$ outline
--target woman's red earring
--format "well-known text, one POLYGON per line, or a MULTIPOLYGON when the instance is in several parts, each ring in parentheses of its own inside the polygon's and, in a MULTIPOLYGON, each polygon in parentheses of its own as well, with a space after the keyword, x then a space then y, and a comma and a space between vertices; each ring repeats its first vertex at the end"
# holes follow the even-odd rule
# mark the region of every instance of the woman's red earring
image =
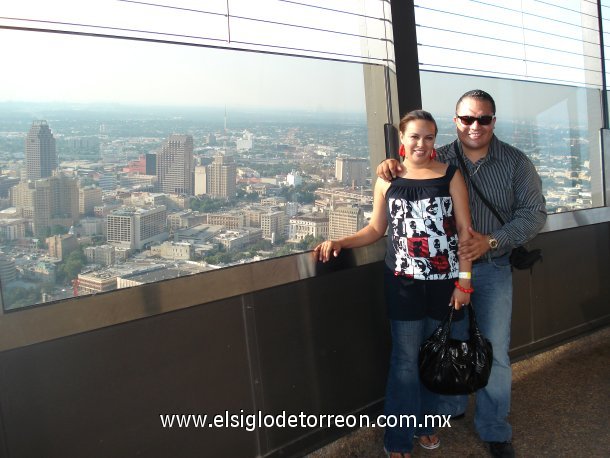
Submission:
POLYGON ((437 157, 437 154, 436 149, 433 149, 433 150, 430 156, 430 159, 433 160, 437 157))
POLYGON ((399 149, 399 155, 404 158, 406 154, 404 144, 401 144, 400 148, 399 149))

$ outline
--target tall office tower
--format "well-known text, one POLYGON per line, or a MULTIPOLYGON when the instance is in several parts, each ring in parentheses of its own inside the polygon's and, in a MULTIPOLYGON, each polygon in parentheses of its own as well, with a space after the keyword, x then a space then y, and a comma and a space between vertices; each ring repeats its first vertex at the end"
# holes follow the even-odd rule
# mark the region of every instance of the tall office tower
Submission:
POLYGON ((236 192, 237 169, 233 157, 229 156, 217 155, 214 159, 213 163, 209 165, 207 170, 208 174, 208 182, 209 186, 207 190, 207 194, 213 197, 222 198, 231 198, 235 196, 236 192))
POLYGON ((355 233, 359 230, 364 227, 364 218, 362 210, 358 207, 354 206, 343 206, 329 211, 329 230, 328 239, 335 240, 355 233))
POLYGON ((145 174, 148 175, 156 175, 156 168, 157 154, 155 153, 146 153, 145 158, 145 174))
POLYGON ((205 166, 196 166, 194 173, 194 194, 197 196, 202 195, 207 193, 208 183, 207 170, 205 166))
POLYGON ((60 224, 68 227, 79 220, 79 196, 78 179, 62 175, 57 175, 49 179, 51 186, 52 210, 51 217, 55 219, 54 224, 60 224))
POLYGON ((94 207, 102 205, 102 190, 100 187, 92 186, 88 186, 79 188, 79 214, 81 215, 94 216, 94 207))
POLYGON ((27 179, 34 180, 52 176, 53 172, 58 166, 58 157, 57 157, 55 140, 51 131, 46 121, 42 120, 40 121, 34 121, 27 135, 25 142, 25 154, 27 179))
POLYGON ((160 151, 157 155, 157 164, 156 168, 158 180, 159 190, 165 193, 171 193, 193 195, 193 139, 191 135, 183 135, 173 134, 165 142, 162 146, 160 151))
POLYGON ((77 179, 60 175, 34 181, 23 182, 11 189, 11 195, 12 205, 18 209, 23 217, 31 221, 33 233, 37 237, 44 237, 52 226, 59 225, 67 228, 77 222, 79 217, 78 186, 77 179))
POLYGON ((361 186, 365 184, 367 176, 366 171, 369 162, 368 159, 360 158, 336 158, 335 178, 339 181, 350 186, 361 186))

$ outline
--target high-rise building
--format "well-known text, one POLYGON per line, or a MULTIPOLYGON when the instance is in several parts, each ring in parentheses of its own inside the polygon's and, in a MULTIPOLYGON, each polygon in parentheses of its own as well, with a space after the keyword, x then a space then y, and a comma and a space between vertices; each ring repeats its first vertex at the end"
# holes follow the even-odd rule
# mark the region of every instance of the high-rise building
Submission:
POLYGON ((156 175, 156 171, 157 155, 156 153, 147 153, 145 156, 145 174, 148 175, 156 175))
POLYGON ((277 240, 282 239, 286 236, 286 214, 282 211, 273 211, 261 215, 261 228, 263 232, 263 237, 269 239, 273 242, 277 240))
POLYGON ((11 188, 11 197, 12 205, 18 209, 21 216, 31 221, 32 230, 36 237, 43 237, 48 234, 50 228, 55 225, 60 225, 68 228, 79 220, 78 182, 76 178, 59 175, 33 181, 23 182, 11 188))
POLYGON ((141 250, 146 244, 156 241, 164 241, 169 236, 165 229, 166 225, 167 213, 166 207, 162 205, 161 206, 148 208, 125 208, 117 210, 107 215, 106 232, 107 230, 107 242, 128 248, 141 250))
POLYGON ((58 159, 56 151, 56 144, 55 139, 46 121, 42 120, 38 121, 34 121, 27 135, 25 143, 26 176, 29 181, 52 176, 58 165, 58 159))
POLYGON ((52 224, 58 224, 69 227, 79 220, 79 204, 78 179, 62 175, 57 175, 46 179, 50 182, 51 204, 51 216, 53 219, 52 224))
POLYGON ((217 155, 214 159, 213 163, 208 166, 207 171, 209 188, 208 186, 207 194, 213 197, 222 198, 231 198, 235 196, 236 192, 237 167, 232 156, 217 155))
POLYGON ((191 135, 183 135, 173 134, 163 144, 160 151, 157 155, 156 169, 158 180, 158 185, 161 192, 170 193, 193 195, 194 190, 193 185, 193 139, 191 135))
POLYGON ((194 173, 194 194, 197 196, 202 195, 207 193, 208 186, 208 182, 207 169, 205 166, 196 166, 194 173))
POLYGON ((329 231, 328 238, 332 240, 336 240, 343 237, 351 235, 355 233, 364 227, 364 216, 362 211, 359 207, 353 206, 343 206, 329 211, 329 231))
POLYGON ((365 184, 367 176, 366 171, 369 163, 368 159, 361 158, 339 157, 336 161, 335 177, 339 181, 350 186, 362 186, 365 184))
POLYGON ((95 206, 102 205, 102 190, 100 187, 90 186, 86 186, 88 187, 79 188, 79 214, 82 215, 92 216, 94 214, 94 210, 95 206))

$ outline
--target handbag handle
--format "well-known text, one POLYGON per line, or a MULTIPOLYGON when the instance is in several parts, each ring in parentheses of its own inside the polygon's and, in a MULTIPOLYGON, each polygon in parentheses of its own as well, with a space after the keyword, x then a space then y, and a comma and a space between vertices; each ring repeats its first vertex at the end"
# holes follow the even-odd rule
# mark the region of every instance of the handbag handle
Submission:
POLYGON ((436 329, 433 333, 431 337, 443 344, 445 344, 449 337, 450 336, 451 326, 453 318, 453 311, 455 310, 451 306, 448 313, 441 323, 436 329))
MULTIPOLYGON (((447 315, 441 324, 434 333, 444 344, 449 337, 454 313, 454 308, 450 307, 447 315)), ((483 338, 477 322, 473 304, 471 303, 467 305, 468 309, 469 323, 469 336, 470 340, 482 340, 483 338)))
POLYGON ((469 303, 469 308, 468 315, 469 313, 470 336, 471 340, 474 337, 478 338, 482 338, 482 335, 478 326, 478 324, 476 320, 476 317, 473 305, 469 303))

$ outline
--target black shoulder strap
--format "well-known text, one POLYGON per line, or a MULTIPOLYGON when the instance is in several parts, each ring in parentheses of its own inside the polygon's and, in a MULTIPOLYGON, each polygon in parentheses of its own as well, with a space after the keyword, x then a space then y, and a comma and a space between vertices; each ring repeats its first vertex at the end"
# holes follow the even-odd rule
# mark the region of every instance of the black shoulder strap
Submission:
POLYGON ((453 144, 454 151, 458 160, 461 169, 464 176, 465 180, 470 182, 473 188, 479 197, 482 201, 499 221, 503 225, 505 224, 503 219, 494 207, 482 193, 471 178, 468 172, 463 158, 459 150, 458 143, 456 139, 453 144))

